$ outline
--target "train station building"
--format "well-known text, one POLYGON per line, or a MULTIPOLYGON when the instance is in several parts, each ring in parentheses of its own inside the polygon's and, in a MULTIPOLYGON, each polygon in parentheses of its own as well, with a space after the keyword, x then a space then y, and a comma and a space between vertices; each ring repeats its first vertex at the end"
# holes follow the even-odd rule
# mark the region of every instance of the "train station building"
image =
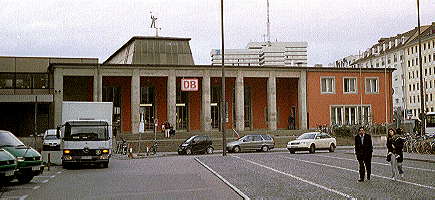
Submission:
MULTIPOLYGON (((194 65, 188 38, 150 37, 133 37, 103 63, 91 58, 76 59, 46 58, 39 72, 34 72, 34 60, 39 58, 15 57, 0 57, 0 100, 1 118, 0 129, 9 129, 17 135, 24 136, 32 134, 36 125, 38 133, 61 124, 62 101, 108 101, 114 103, 113 118, 114 125, 120 132, 127 133, 152 132, 156 122, 159 128, 166 121, 176 128, 177 132, 192 131, 218 132, 220 126, 221 70, 220 66, 194 65), (36 87, 38 78, 32 78, 34 73, 46 77, 45 88, 36 87), (28 88, 21 88, 21 77, 27 74, 32 74, 28 88), (41 123, 41 105, 45 106, 46 120, 41 123), (23 123, 35 124, 25 129, 19 127, 23 123), (23 60, 19 72, 15 60, 23 60)), ((320 125, 342 124, 377 123, 391 122, 392 98, 391 69, 348 69, 317 67, 260 66, 240 66, 238 67, 226 67, 225 92, 227 115, 227 129, 233 128, 238 131, 258 130, 273 131, 283 129, 302 129, 315 128, 320 125)))

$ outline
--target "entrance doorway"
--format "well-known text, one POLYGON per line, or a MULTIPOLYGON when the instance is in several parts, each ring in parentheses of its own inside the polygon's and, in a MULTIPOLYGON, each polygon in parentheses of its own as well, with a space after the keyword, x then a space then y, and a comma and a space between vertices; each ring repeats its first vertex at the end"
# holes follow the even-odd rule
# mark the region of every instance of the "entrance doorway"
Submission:
POLYGON ((155 109, 155 88, 152 86, 143 86, 145 87, 141 87, 140 92, 141 92, 140 99, 140 111, 141 119, 139 120, 142 120, 144 124, 144 130, 147 131, 153 131, 154 129, 155 109))
POLYGON ((188 92, 185 92, 181 91, 180 86, 177 86, 176 105, 176 129, 179 130, 188 130, 189 119, 188 110, 188 92))

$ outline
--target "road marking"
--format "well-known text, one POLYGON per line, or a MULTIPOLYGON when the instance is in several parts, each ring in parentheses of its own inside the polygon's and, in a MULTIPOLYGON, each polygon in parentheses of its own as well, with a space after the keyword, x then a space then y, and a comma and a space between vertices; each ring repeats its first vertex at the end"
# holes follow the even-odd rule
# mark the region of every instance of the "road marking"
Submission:
MULTIPOLYGON (((340 159, 343 160, 347 160, 351 161, 358 162, 357 160, 353 159, 343 158, 332 156, 317 155, 313 155, 316 156, 330 158, 340 159)), ((418 168, 414 167, 402 166, 403 168, 407 168, 411 169, 424 171, 435 172, 435 170, 430 169, 418 168)), ((371 163, 387 166, 390 166, 390 164, 374 162, 371 163)))
POLYGON ((33 180, 30 182, 35 183, 46 183, 50 180, 46 179, 48 180, 37 181, 33 180))
POLYGON ((37 178, 51 178, 49 179, 55 178, 56 175, 51 175, 53 176, 34 176, 37 178))
POLYGON ((25 187, 27 186, 7 186, 8 189, 16 190, 25 189, 35 189, 33 188, 38 187, 40 186, 29 187, 31 186, 25 187))
POLYGON ((28 197, 28 195, 24 195, 22 196, 2 196, 1 195, 0 200, 5 200, 16 199, 23 200, 28 197))
POLYGON ((250 200, 250 197, 245 194, 240 190, 229 182, 215 171, 211 168, 202 162, 197 158, 194 158, 195 160, 211 172, 226 184, 237 193, 244 199, 246 200, 250 200))
MULTIPOLYGON (((285 158, 285 159, 289 159, 303 162, 320 165, 329 167, 334 168, 345 170, 357 173, 359 173, 359 171, 346 168, 336 166, 327 164, 320 163, 304 160, 293 158, 283 156, 279 156, 285 158)), ((409 184, 413 185, 430 189, 435 190, 435 187, 424 185, 412 182, 404 181, 405 180, 396 179, 395 181, 409 184)), ((392 178, 379 175, 371 174, 373 176, 390 180, 395 180, 392 178)))
POLYGON ((29 195, 24 195, 20 197, 19 196, 19 200, 25 200, 28 196, 29 195))
POLYGON ((64 169, 62 170, 57 172, 57 174, 60 174, 64 172, 66 170, 64 169))
POLYGON ((268 169, 273 171, 284 175, 298 180, 323 189, 340 195, 345 197, 348 199, 354 199, 353 197, 349 195, 325 186, 309 181, 291 174, 286 173, 275 169, 258 163, 254 162, 250 160, 244 159, 237 156, 233 156, 233 155, 231 156, 245 161, 258 166, 268 169))
POLYGON ((40 186, 37 186, 33 187, 33 190, 36 190, 40 188, 40 186))

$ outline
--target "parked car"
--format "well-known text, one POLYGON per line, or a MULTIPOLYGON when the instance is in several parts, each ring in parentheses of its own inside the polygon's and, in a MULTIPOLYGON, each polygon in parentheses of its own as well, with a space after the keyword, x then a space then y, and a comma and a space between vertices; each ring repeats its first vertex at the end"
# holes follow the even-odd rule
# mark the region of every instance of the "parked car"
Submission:
POLYGON ((0 149, 0 184, 3 183, 13 180, 17 164, 15 157, 8 152, 1 148, 0 149))
POLYGON ((243 151, 253 151, 253 150, 266 152, 274 148, 275 144, 275 143, 272 136, 268 135, 260 134, 254 134, 252 135, 247 135, 235 141, 227 143, 227 144, 226 148, 228 152, 233 152, 237 153, 243 151))
POLYGON ((27 183, 31 181, 33 177, 38 175, 42 173, 43 171, 42 159, 41 154, 34 149, 25 145, 16 137, 12 133, 8 131, 0 130, 0 147, 14 156, 17 162, 17 169, 15 172, 15 176, 20 183, 27 183))
POLYGON ((179 155, 184 154, 189 155, 199 153, 203 153, 212 154, 214 150, 212 146, 212 141, 211 137, 207 136, 200 136, 196 135, 191 137, 186 140, 180 145, 178 149, 178 153, 179 155))
POLYGON ((329 152, 334 152, 336 147, 336 139, 325 133, 321 132, 309 132, 303 134, 296 139, 296 140, 288 142, 287 147, 288 150, 293 154, 297 151, 308 151, 311 153, 315 153, 316 150, 329 150, 329 152))
POLYGON ((59 151, 60 149, 61 139, 56 136, 56 129, 49 129, 47 130, 46 130, 43 136, 43 151, 59 151))

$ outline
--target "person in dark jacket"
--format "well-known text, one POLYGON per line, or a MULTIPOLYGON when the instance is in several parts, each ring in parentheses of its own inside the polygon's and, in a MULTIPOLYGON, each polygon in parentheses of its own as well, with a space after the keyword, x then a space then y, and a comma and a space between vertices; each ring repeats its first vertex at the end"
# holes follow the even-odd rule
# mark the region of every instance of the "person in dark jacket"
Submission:
POLYGON ((395 181, 396 179, 396 168, 399 174, 402 178, 404 173, 402 167, 403 158, 403 154, 404 138, 403 138, 397 133, 401 132, 401 129, 398 129, 397 132, 393 129, 391 127, 388 131, 387 140, 386 147, 387 145, 388 152, 387 157, 387 161, 391 163, 392 177, 395 181))
POLYGON ((364 180, 365 173, 367 172, 367 180, 370 180, 371 170, 371 162, 373 149, 372 140, 370 135, 365 133, 365 131, 363 127, 359 127, 359 132, 355 137, 355 152, 357 159, 359 163, 359 171, 360 177, 359 182, 363 182, 364 180))

